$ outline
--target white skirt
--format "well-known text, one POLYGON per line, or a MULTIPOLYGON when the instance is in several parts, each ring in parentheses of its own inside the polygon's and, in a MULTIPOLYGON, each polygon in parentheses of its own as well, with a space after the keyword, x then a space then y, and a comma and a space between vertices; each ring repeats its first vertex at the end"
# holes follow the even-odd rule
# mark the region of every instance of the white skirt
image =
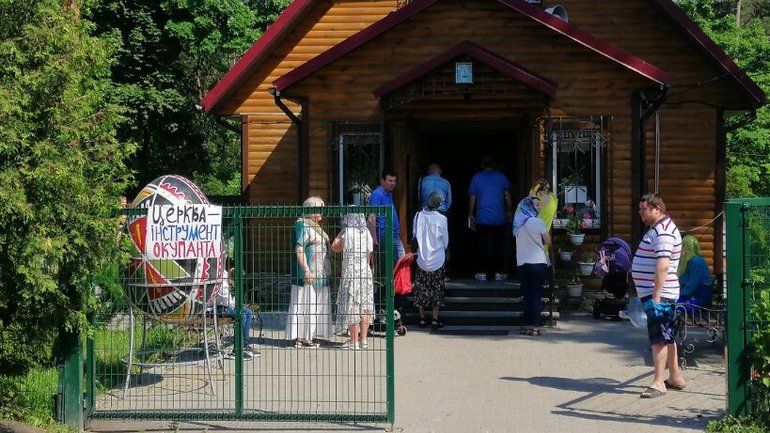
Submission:
POLYGON ((289 309, 287 314, 286 335, 286 340, 294 340, 298 339, 309 341, 315 338, 330 338, 332 334, 332 327, 330 295, 330 291, 328 287, 315 288, 311 283, 303 286, 292 285, 289 309))

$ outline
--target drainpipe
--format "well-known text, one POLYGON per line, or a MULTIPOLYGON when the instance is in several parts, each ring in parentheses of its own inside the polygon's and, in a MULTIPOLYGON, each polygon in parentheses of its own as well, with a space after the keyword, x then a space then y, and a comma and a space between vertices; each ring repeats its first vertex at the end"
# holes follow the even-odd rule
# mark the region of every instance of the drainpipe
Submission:
POLYGON ((271 87, 267 91, 274 96, 274 101, 277 107, 281 109, 297 128, 298 140, 298 159, 297 194, 296 203, 302 203, 309 194, 309 184, 308 177, 309 168, 308 127, 308 118, 306 110, 307 102, 307 98, 300 98, 296 97, 292 98, 284 97, 289 101, 297 103, 301 108, 300 114, 296 115, 283 101, 281 93, 275 87, 271 87))

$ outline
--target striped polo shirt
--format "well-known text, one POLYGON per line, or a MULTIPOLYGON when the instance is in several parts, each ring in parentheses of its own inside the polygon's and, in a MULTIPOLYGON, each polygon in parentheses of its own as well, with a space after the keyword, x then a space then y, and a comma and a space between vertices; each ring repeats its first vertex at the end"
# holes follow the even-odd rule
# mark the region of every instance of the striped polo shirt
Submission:
POLYGON ((639 297, 652 296, 654 287, 657 258, 670 257, 667 277, 661 293, 661 297, 677 300, 679 296, 680 287, 677 272, 682 246, 682 240, 681 235, 676 225, 670 217, 666 215, 645 233, 633 259, 632 266, 632 275, 636 288, 639 297))

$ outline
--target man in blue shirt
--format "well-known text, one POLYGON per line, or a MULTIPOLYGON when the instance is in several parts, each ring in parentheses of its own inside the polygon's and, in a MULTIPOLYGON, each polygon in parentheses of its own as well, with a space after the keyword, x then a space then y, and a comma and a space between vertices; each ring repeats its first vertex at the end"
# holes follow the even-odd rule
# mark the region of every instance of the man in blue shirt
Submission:
POLYGON ((512 215, 512 206, 509 182, 505 175, 495 170, 495 159, 490 155, 483 155, 482 160, 482 171, 474 175, 468 190, 469 200, 469 226, 476 231, 477 243, 477 273, 474 278, 482 281, 486 280, 488 274, 494 273, 495 280, 502 281, 507 280, 507 275, 504 271, 502 259, 504 255, 502 241, 505 236, 505 223, 511 221, 512 215))
POLYGON ((438 208, 438 212, 446 216, 452 202, 451 186, 449 182, 441 176, 442 170, 438 164, 433 163, 428 166, 427 170, 428 174, 420 179, 418 183, 418 196, 420 199, 420 208, 423 209, 427 208, 428 197, 435 191, 441 193, 442 201, 438 208))
MULTIPOLYGON (((394 261, 393 266, 405 253, 404 247, 400 237, 400 227, 398 215, 394 202, 392 193, 396 185, 396 175, 391 171, 387 170, 382 173, 380 185, 373 191, 369 199, 369 205, 374 206, 391 206, 393 210, 393 230, 391 235, 393 238, 393 255, 394 261)), ((380 251, 384 251, 385 245, 385 214, 375 215, 373 214, 369 216, 369 225, 374 241, 375 248, 380 251)))

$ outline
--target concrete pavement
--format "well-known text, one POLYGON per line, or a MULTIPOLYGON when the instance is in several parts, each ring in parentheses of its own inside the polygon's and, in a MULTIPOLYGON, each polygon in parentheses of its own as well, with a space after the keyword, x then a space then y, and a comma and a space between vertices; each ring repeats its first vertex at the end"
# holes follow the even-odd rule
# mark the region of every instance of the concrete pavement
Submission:
MULTIPOLYGON (((707 345, 699 347, 684 373, 689 386, 685 392, 672 391, 657 399, 639 399, 639 393, 651 382, 652 368, 651 355, 644 330, 635 328, 629 323, 593 319, 586 314, 573 313, 564 315, 556 328, 546 328, 540 337, 519 336, 514 330, 508 335, 469 335, 435 334, 412 327, 407 335, 396 339, 396 417, 395 430, 409 433, 528 432, 694 432, 704 431, 708 421, 720 417, 725 407, 725 380, 723 360, 720 352, 707 345)), ((318 432, 343 431, 382 431, 390 425, 315 424, 248 422, 197 422, 191 423, 99 421, 92 422, 91 430, 96 432, 183 431, 194 432, 224 430, 232 432, 249 431, 318 432)))

